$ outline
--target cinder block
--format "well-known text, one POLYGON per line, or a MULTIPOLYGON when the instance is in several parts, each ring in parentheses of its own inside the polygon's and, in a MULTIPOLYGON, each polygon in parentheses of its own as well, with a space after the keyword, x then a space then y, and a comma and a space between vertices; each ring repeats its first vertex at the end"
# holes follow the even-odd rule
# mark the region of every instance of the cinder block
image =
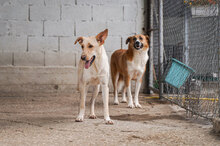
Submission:
POLYGON ((1 0, 0 2, 0 6, 3 6, 10 5, 11 1, 7 0, 1 0))
POLYGON ((76 0, 62 0, 61 3, 62 5, 69 6, 75 6, 76 0))
POLYGON ((58 37, 29 37, 28 40, 28 50, 31 51, 42 51, 49 50, 58 51, 58 37))
POLYGON ((60 6, 61 5, 61 1, 63 0, 44 0, 46 6, 60 6))
POLYGON ((117 5, 117 3, 121 5, 129 5, 133 6, 137 5, 137 1, 145 1, 143 0, 110 0, 112 1, 106 0, 107 1, 106 4, 111 5, 117 5))
POLYGON ((44 52, 15 52, 14 55, 14 65, 17 66, 44 66, 44 52))
POLYGON ((21 37, 7 36, 3 36, 1 37, 0 38, 0 50, 7 51, 5 52, 18 51, 26 51, 27 47, 27 37, 21 37))
POLYGON ((104 1, 102 0, 77 0, 77 5, 103 5, 104 3, 104 1))
POLYGON ((137 5, 139 9, 142 8, 140 9, 144 8, 145 8, 145 7, 147 4, 148 3, 144 0, 137 0, 137 5))
POLYGON ((75 5, 75 1, 77 0, 45 0, 45 5, 48 6, 59 6, 61 5, 68 6, 66 5, 70 6, 74 6, 75 5))
POLYGON ((63 51, 80 51, 81 49, 80 45, 76 44, 76 46, 74 43, 77 38, 78 37, 60 37, 60 50, 63 51))
POLYGON ((60 7, 53 7, 49 6, 51 7, 45 6, 47 7, 43 6, 31 6, 30 9, 30 19, 33 20, 51 20, 55 21, 56 20, 60 20, 60 7))
POLYGON ((56 22, 50 21, 46 21, 45 24, 45 35, 48 36, 73 36, 74 34, 74 22, 72 21, 64 21, 56 22))
POLYGON ((5 66, 12 65, 12 53, 6 52, 0 52, 0 66, 5 66))
POLYGON ((20 6, 29 5, 34 5, 43 6, 44 4, 44 0, 7 0, 12 2, 10 3, 13 5, 22 5, 20 6))
POLYGON ((121 20, 122 22, 123 18, 123 7, 121 6, 93 6, 93 20, 96 21, 106 21, 108 20, 117 21, 121 20))
POLYGON ((136 27, 135 22, 128 22, 122 21, 124 22, 108 22, 107 27, 108 25, 109 31, 109 35, 119 35, 121 36, 126 35, 130 35, 135 34, 136 27))
MULTIPOLYGON (((0 80, 0 85, 31 85, 52 85, 67 84, 65 85, 72 84, 76 84, 77 82, 77 69, 74 67, 52 67, 38 66, 32 67, 34 66, 18 66, 14 67, 4 67, 0 68, 0 75, 1 73, 0 80)), ((13 89, 12 91, 16 90, 17 89, 13 89)), ((45 91, 45 89, 42 90, 45 91)))
POLYGON ((76 36, 91 36, 96 35, 100 32, 106 29, 107 27, 106 28, 106 23, 104 22, 79 22, 77 23, 76 24, 76 36))
POLYGON ((62 20, 77 20, 75 21, 84 20, 91 20, 91 6, 73 6, 75 7, 69 6, 62 6, 62 20))
POLYGON ((39 21, 38 22, 34 21, 16 21, 12 22, 12 34, 15 35, 19 35, 17 36, 23 35, 38 36, 42 36, 43 32, 43 22, 39 21))
POLYGON ((48 66, 76 66, 76 53, 74 52, 57 52, 47 51, 45 54, 45 65, 48 66))
POLYGON ((112 52, 116 50, 121 49, 121 37, 115 36, 108 36, 105 42, 104 46, 107 52, 112 52))
POLYGON ((137 11, 136 26, 136 33, 139 34, 143 33, 143 28, 146 28, 146 19, 147 15, 146 17, 147 13, 146 14, 145 9, 138 9, 137 11))
POLYGON ((137 6, 124 6, 124 20, 127 21, 135 21, 137 17, 137 6))
POLYGON ((81 58, 81 55, 82 51, 80 50, 81 51, 77 51, 76 54, 76 67, 78 67, 79 62, 81 58))
POLYGON ((121 5, 137 5, 137 0, 77 0, 77 4, 80 5, 108 5, 108 6, 112 5, 116 6, 121 5))
POLYGON ((28 6, 15 6, 8 5, 4 6, 0 6, 0 19, 7 20, 27 20, 28 18, 28 6))
POLYGON ((106 52, 108 57, 108 61, 110 65, 110 62, 111 56, 113 52, 106 52))
POLYGON ((3 6, 24 6, 27 5, 25 6, 31 5, 44 6, 44 0, 0 0, 0 5, 3 6))
POLYGON ((0 21, 0 35, 8 35, 9 33, 9 29, 10 27, 8 21, 0 21))

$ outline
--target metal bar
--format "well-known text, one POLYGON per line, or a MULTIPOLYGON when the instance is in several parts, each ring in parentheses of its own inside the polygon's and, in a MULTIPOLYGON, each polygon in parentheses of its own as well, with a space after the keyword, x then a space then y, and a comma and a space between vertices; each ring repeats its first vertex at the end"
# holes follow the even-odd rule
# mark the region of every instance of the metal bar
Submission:
MULTIPOLYGON (((154 68, 153 61, 153 33, 155 32, 151 31, 150 32, 150 52, 149 56, 150 60, 149 61, 149 87, 153 87, 153 66, 154 68)), ((153 29, 153 15, 154 3, 153 1, 155 0, 151 0, 150 3, 150 29, 153 29)), ((152 89, 151 91, 150 89, 150 94, 153 93, 152 89)))
POLYGON ((217 18, 218 24, 218 28, 217 29, 218 33, 217 37, 219 37, 217 39, 218 53, 218 117, 220 117, 220 45, 219 47, 220 43, 219 36, 218 35, 220 35, 220 18, 219 20, 220 16, 220 0, 218 0, 218 20, 217 18))
POLYGON ((162 81, 163 69, 163 54, 164 50, 163 37, 163 0, 159 0, 158 2, 159 8, 159 39, 158 37, 159 43, 158 59, 159 69, 159 94, 160 98, 162 98, 163 92, 163 85, 162 81))
POLYGON ((189 25, 188 22, 188 7, 185 7, 184 10, 184 16, 185 14, 184 19, 185 25, 184 30, 185 34, 184 32, 185 38, 184 36, 185 40, 185 64, 188 65, 189 65, 189 42, 188 44, 189 40, 189 34, 188 30, 189 32, 188 25, 189 25))
POLYGON ((212 117, 205 116, 200 113, 196 111, 194 111, 191 109, 185 107, 180 104, 175 102, 171 99, 161 96, 160 98, 162 98, 173 103, 174 104, 175 104, 184 109, 194 114, 194 115, 198 115, 199 116, 207 119, 211 121, 212 121, 212 117))

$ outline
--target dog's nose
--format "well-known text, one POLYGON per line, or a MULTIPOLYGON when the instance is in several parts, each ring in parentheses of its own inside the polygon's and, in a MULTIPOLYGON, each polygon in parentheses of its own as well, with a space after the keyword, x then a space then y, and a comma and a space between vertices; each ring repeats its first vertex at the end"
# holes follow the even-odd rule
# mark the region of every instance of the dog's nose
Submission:
POLYGON ((139 41, 136 41, 135 44, 135 46, 140 47, 141 46, 139 41))
POLYGON ((81 58, 82 60, 86 60, 86 56, 84 55, 82 55, 81 58))

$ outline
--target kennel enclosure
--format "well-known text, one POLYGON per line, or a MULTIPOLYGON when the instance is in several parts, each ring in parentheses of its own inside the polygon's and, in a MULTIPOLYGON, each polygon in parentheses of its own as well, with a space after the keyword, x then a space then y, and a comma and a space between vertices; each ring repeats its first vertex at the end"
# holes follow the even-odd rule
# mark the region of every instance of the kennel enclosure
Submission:
POLYGON ((156 72, 157 79, 154 78, 154 83, 159 81, 160 93, 160 97, 164 98, 184 108, 192 114, 190 115, 196 115, 210 119, 220 116, 220 95, 220 83, 219 79, 220 75, 220 53, 219 49, 220 29, 219 0, 161 0, 155 1, 151 0, 151 19, 153 23, 151 26, 151 30, 153 30, 151 38, 153 41, 151 47, 153 47, 153 65, 149 66, 156 72), (169 76, 168 80, 164 76, 169 68, 171 59, 175 64, 176 62, 184 64, 187 70, 178 71, 178 67, 173 69, 172 71, 176 72, 179 78, 175 78, 175 74, 168 74, 169 76), (186 77, 181 74, 186 73, 186 77), (187 75, 187 71, 191 74, 187 75), (180 78, 182 75, 183 79, 180 78))

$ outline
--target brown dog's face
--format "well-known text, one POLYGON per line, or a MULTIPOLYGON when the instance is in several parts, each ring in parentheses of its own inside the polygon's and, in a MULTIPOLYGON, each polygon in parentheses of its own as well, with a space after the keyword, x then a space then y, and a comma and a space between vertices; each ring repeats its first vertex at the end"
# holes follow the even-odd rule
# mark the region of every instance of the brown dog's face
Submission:
POLYGON ((139 34, 141 35, 137 35, 133 36, 127 38, 126 43, 127 45, 129 42, 129 47, 134 49, 137 50, 147 50, 149 47, 149 37, 145 35, 139 34))
POLYGON ((76 42, 75 40, 75 45, 78 41, 81 46, 82 48, 81 60, 85 61, 85 68, 88 69, 93 63, 96 57, 96 54, 99 50, 101 45, 103 45, 105 40, 107 37, 108 33, 108 29, 104 30, 104 31, 99 33, 98 35, 89 37, 81 37, 77 38, 76 42))

